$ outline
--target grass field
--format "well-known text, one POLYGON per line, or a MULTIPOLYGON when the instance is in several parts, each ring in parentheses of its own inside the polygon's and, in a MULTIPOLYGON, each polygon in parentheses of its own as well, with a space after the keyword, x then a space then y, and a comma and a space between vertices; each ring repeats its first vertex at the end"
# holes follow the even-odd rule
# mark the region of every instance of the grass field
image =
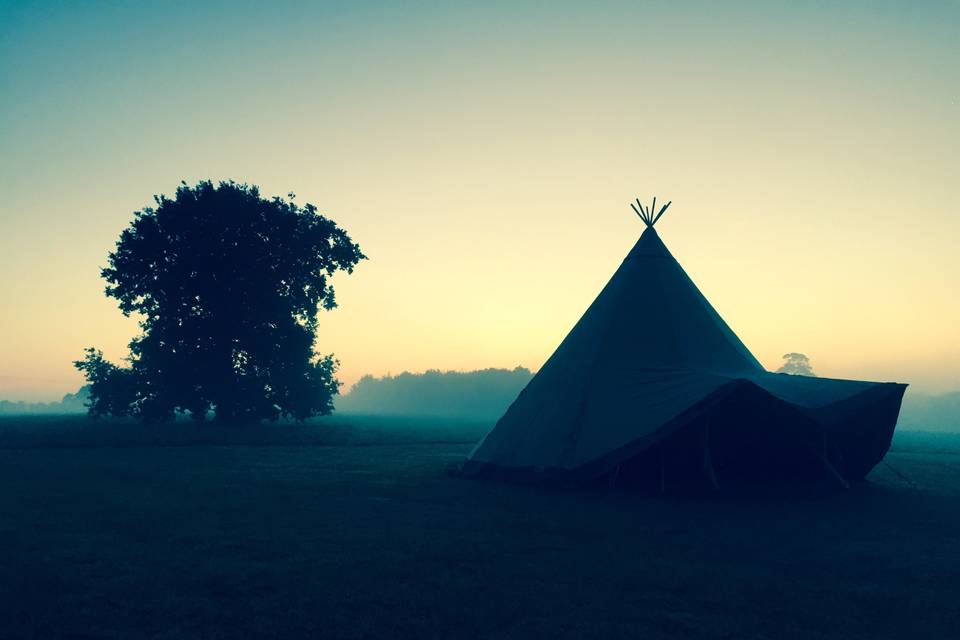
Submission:
POLYGON ((960 437, 900 433, 887 460, 901 475, 881 464, 866 484, 829 497, 782 500, 753 498, 673 499, 477 482, 450 477, 446 471, 467 453, 483 426, 342 418, 311 425, 229 430, 186 424, 150 430, 131 424, 90 424, 82 419, 0 420, 0 638, 643 638, 960 638, 960 437))

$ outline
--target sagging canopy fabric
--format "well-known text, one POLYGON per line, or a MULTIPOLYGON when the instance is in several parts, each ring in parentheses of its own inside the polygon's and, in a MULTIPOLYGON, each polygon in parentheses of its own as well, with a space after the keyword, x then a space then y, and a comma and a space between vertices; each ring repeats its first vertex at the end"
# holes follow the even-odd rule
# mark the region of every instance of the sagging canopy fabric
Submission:
MULTIPOLYGON (((756 442, 776 443, 778 430, 785 432, 781 442, 798 441, 788 446, 809 450, 810 457, 849 479, 863 476, 888 450, 905 385, 817 378, 767 373, 697 288, 660 239, 653 226, 648 226, 624 261, 576 325, 487 436, 477 445, 462 469, 468 475, 498 471, 569 472, 591 478, 608 473, 653 448, 676 447, 680 433, 693 427, 713 432, 714 450, 750 451, 756 442)), ((736 464, 737 455, 716 462, 736 464)))

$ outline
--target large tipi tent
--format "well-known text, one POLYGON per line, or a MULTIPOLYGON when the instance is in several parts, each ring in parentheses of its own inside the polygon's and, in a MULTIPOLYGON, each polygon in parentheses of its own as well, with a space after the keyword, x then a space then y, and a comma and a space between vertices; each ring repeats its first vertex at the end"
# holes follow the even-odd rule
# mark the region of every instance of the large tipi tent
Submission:
POLYGON ((598 297, 486 437, 475 448, 462 467, 464 474, 518 479, 549 478, 666 490, 760 482, 818 479, 842 485, 862 478, 880 461, 889 448, 906 385, 817 378, 767 372, 703 296, 660 239, 653 226, 670 203, 657 212, 654 206, 635 208, 647 227, 598 297))

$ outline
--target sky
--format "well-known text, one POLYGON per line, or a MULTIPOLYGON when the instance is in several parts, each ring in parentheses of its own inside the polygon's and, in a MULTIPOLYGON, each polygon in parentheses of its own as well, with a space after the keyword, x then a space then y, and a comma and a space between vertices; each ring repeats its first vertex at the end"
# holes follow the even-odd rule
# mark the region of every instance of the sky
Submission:
POLYGON ((525 366, 537 370, 599 292, 644 228, 627 204, 635 197, 674 201, 657 231, 703 293, 765 366, 775 370, 785 352, 805 352, 820 376, 904 381, 930 393, 960 389, 960 3, 956 2, 484 3, 29 3, 0 0, 0 399, 53 400, 83 384, 71 364, 90 345, 119 361, 137 328, 104 294, 98 270, 134 212, 184 181, 231 179, 257 184, 266 195, 295 194, 344 226, 370 259, 334 281, 340 308, 321 314, 318 348, 337 355, 347 387, 365 373, 525 366))

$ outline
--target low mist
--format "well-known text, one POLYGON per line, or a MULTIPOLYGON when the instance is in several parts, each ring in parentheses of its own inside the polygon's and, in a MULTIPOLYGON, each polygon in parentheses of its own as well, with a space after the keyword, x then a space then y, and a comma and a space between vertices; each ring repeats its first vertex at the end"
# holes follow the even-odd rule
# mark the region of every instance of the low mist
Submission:
MULTIPOLYGON (((379 377, 365 375, 345 394, 335 399, 337 413, 378 416, 429 417, 481 422, 495 422, 506 410, 533 375, 529 369, 518 367, 514 369, 493 368, 468 372, 429 370, 422 373, 404 373, 379 377)), ((907 389, 898 421, 898 429, 937 432, 960 432, 960 392, 931 394, 907 389)), ((87 411, 85 404, 89 394, 87 386, 74 393, 67 393, 61 401, 40 403, 0 400, 0 416, 81 414, 87 411)))
POLYGON ((346 394, 334 401, 337 412, 376 415, 430 416, 475 421, 494 421, 502 415, 533 375, 529 369, 518 367, 513 369, 487 369, 467 372, 430 370, 423 373, 404 372, 394 376, 375 377, 371 375, 364 376, 346 394))
POLYGON ((89 387, 83 386, 75 393, 66 393, 59 402, 35 402, 0 400, 0 415, 51 415, 78 414, 87 412, 86 402, 89 397, 89 387))
POLYGON ((960 392, 953 392, 942 394, 928 394, 921 392, 913 392, 908 390, 904 397, 897 428, 936 432, 960 431, 960 392))

